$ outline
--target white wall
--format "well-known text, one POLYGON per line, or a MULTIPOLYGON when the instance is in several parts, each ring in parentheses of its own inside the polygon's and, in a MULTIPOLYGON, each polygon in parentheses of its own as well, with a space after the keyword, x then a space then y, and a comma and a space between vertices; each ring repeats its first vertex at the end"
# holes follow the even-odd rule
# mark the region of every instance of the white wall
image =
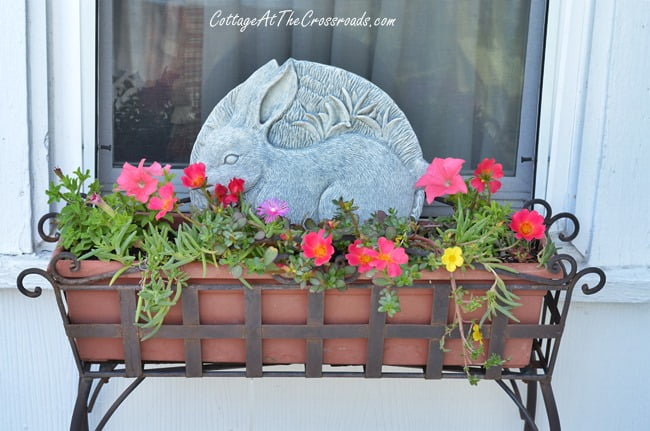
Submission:
MULTIPOLYGON (((650 354, 645 328, 650 311, 650 225, 646 220, 649 206, 645 191, 650 181, 650 152, 643 149, 650 135, 650 55, 650 2, 639 0, 578 0, 551 3, 545 70, 538 160, 537 195, 549 199, 556 211, 567 210, 577 213, 584 227, 575 247, 586 255, 588 264, 606 266, 609 282, 600 296, 578 299, 572 308, 555 375, 555 391, 564 430, 644 430, 650 417, 650 403, 640 365, 650 354)), ((0 356, 0 429, 43 430, 67 428, 76 390, 76 373, 50 290, 36 300, 24 298, 13 287, 19 268, 45 264, 47 256, 25 255, 33 249, 33 219, 48 210, 41 193, 47 181, 47 170, 56 165, 73 168, 92 161, 92 95, 87 86, 93 72, 86 54, 92 49, 92 11, 88 2, 30 0, 19 2, 0 1, 0 25, 5 31, 0 43, 0 62, 17 68, 2 68, 0 87, 0 171, 3 175, 0 252, 0 331, 3 341, 0 356)), ((497 430, 522 428, 515 407, 495 385, 487 381, 472 389, 465 381, 407 381, 268 379, 176 379, 145 381, 114 416, 107 429, 154 429, 371 430, 468 429, 497 430)), ((106 388, 90 421, 93 425, 126 382, 114 381, 106 388)), ((538 415, 545 415, 541 400, 538 415)))

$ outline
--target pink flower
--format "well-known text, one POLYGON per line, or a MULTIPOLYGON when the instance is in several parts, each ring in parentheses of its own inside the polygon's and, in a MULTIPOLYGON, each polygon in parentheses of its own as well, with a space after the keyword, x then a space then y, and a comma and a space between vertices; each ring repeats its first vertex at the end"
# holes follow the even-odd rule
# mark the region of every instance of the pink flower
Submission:
POLYGON ((470 185, 476 189, 480 193, 484 192, 486 184, 489 187, 490 193, 494 194, 500 189, 502 184, 497 180, 504 176, 502 164, 496 163, 494 158, 488 159, 486 158, 476 166, 478 167, 474 172, 474 178, 470 181, 470 185))
POLYGON ((378 245, 379 251, 375 259, 370 264, 371 266, 380 270, 387 269, 387 273, 389 277, 398 277, 402 272, 400 265, 408 263, 408 257, 404 249, 400 247, 395 248, 395 244, 384 237, 380 237, 378 240, 378 245))
POLYGON ((102 196, 97 193, 93 193, 87 197, 87 203, 89 203, 95 205, 100 205, 103 201, 102 196))
POLYGON ((205 170, 206 170, 205 163, 199 162, 190 165, 183 170, 184 174, 181 178, 182 183, 185 187, 194 189, 202 187, 206 183, 207 179, 205 170))
POLYGON ((303 253, 307 258, 315 258, 315 266, 320 266, 328 262, 334 252, 334 249, 332 245, 332 235, 325 237, 325 229, 321 229, 317 232, 311 232, 307 234, 303 237, 301 246, 303 253))
POLYGON ((276 220, 279 217, 288 215, 289 209, 287 203, 278 199, 273 198, 263 201, 258 207, 256 211, 257 215, 263 216, 265 222, 270 223, 276 220))
POLYGON ((513 214, 511 222, 509 226, 515 233, 515 238, 530 241, 533 239, 543 239, 546 227, 544 224, 544 218, 535 210, 530 211, 526 209, 523 209, 513 214))
POLYGON ((172 211, 177 200, 174 193, 174 188, 172 183, 168 183, 160 187, 158 191, 158 197, 155 196, 151 198, 148 204, 148 208, 152 210, 161 210, 156 214, 155 219, 158 220, 166 215, 170 211, 172 211))
POLYGON ((349 264, 353 266, 358 266, 358 270, 361 274, 367 272, 373 268, 372 264, 373 260, 377 258, 378 254, 375 250, 367 247, 363 247, 361 241, 357 239, 353 243, 348 246, 348 252, 345 256, 349 264))
POLYGON ((142 203, 146 203, 150 196, 155 192, 158 187, 158 180, 151 175, 162 174, 162 169, 158 163, 154 163, 151 167, 144 167, 144 163, 145 159, 141 159, 139 164, 136 168, 125 161, 122 171, 116 181, 118 185, 118 189, 126 192, 126 196, 133 196, 142 203))
POLYGON ((154 176, 162 176, 166 173, 170 173, 169 172, 172 166, 168 164, 163 167, 156 161, 155 161, 148 167, 144 169, 150 174, 154 176))
POLYGON ((96 206, 104 211, 112 217, 115 216, 115 212, 103 199, 98 193, 93 193, 87 198, 87 202, 96 206))
POLYGON ((458 192, 467 193, 467 187, 460 173, 464 160, 452 158, 435 158, 428 167, 424 175, 417 180, 415 187, 424 187, 428 204, 430 203, 437 197, 449 194, 454 194, 458 192))

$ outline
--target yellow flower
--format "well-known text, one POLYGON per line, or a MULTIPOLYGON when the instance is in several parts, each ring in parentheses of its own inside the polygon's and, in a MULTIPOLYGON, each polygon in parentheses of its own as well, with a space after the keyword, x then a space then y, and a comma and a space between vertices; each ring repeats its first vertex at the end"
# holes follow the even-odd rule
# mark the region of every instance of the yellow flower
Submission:
POLYGON ((472 329, 472 339, 476 342, 480 342, 478 343, 483 344, 483 336, 479 325, 477 324, 473 324, 472 329))
POLYGON ((446 268, 450 272, 455 272, 456 268, 462 266, 464 261, 462 255, 462 251, 460 247, 457 246, 449 248, 446 248, 443 255, 441 259, 442 263, 446 268))

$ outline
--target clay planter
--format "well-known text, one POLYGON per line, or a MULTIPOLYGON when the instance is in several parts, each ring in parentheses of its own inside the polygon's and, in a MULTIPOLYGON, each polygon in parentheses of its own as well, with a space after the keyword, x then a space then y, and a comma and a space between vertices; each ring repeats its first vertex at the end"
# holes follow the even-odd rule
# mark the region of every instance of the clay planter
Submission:
MULTIPOLYGON (((251 275, 245 277, 254 286, 261 289, 262 358, 264 364, 305 364, 307 355, 306 338, 264 338, 265 329, 277 325, 308 325, 307 307, 310 293, 295 286, 281 286, 269 276, 251 275)), ((198 325, 245 325, 245 286, 218 290, 215 286, 238 284, 225 269, 209 267, 204 277, 201 264, 188 264, 184 269, 191 277, 189 283, 198 290, 198 325)), ((123 275, 115 284, 116 288, 109 288, 107 280, 70 288, 62 283, 70 325, 119 325, 121 321, 118 289, 132 289, 139 284, 139 273, 123 275)), ((431 325, 435 292, 448 292, 449 276, 443 269, 433 272, 424 272, 417 286, 398 289, 402 310, 391 318, 386 317, 385 328, 396 328, 400 325, 431 325)), ((371 301, 371 291, 368 280, 358 280, 345 291, 328 291, 324 293, 324 325, 369 325, 371 310, 378 306, 371 301)), ((431 340, 425 338, 398 338, 390 336, 391 330, 385 330, 382 363, 386 365, 426 365, 431 340)), ((367 338, 323 338, 323 364, 348 365, 367 364, 368 339, 367 338)), ((227 363, 246 363, 246 342, 243 329, 239 338, 214 338, 200 339, 202 362, 227 363)), ((124 340, 114 336, 103 338, 74 338, 80 359, 90 361, 124 360, 124 340)), ((508 276, 504 276, 505 283, 514 282, 522 289, 515 289, 520 305, 513 312, 520 322, 508 322, 509 326, 539 323, 542 302, 546 289, 526 289, 527 282, 508 276)), ((140 343, 142 361, 163 362, 185 362, 184 338, 155 337, 140 343)), ((78 271, 71 272, 69 260, 58 260, 56 270, 62 276, 68 278, 81 278, 117 270, 121 266, 116 262, 82 261, 78 271)), ((517 368, 527 366, 530 360, 532 339, 506 339, 502 357, 508 359, 504 367, 517 368)), ((478 289, 488 288, 494 281, 486 271, 472 270, 456 273, 457 283, 475 294, 483 294, 478 289)), ((449 350, 442 355, 444 365, 463 365, 460 338, 449 338, 444 347, 449 350)), ((178 303, 168 314, 162 328, 183 325, 182 303, 178 303)), ((549 278, 551 274, 533 264, 510 265, 519 272, 549 278)), ((488 331, 485 335, 484 351, 489 352, 490 336, 488 331)), ((465 318, 478 318, 483 312, 478 310, 465 318)), ((452 322, 453 312, 450 305, 446 322, 452 322)))

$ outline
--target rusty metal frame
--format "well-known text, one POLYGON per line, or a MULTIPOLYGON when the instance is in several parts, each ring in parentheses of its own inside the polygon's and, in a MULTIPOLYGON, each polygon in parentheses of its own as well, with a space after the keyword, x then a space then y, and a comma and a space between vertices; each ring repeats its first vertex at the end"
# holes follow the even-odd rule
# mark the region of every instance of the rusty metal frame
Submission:
MULTIPOLYGON (((309 293, 307 324, 285 325, 271 325, 262 323, 262 290, 299 288, 283 284, 257 285, 247 290, 239 283, 227 285, 189 284, 182 292, 182 325, 161 325, 156 337, 184 340, 185 362, 166 366, 141 361, 140 329, 134 324, 138 285, 97 285, 97 281, 110 279, 112 274, 72 279, 61 276, 56 270, 56 262, 61 259, 71 259, 73 271, 78 265, 77 258, 69 253, 60 253, 53 258, 49 271, 33 268, 24 270, 17 278, 18 289, 30 298, 41 295, 41 287, 31 290, 24 288, 24 278, 30 275, 41 275, 52 285, 79 374, 78 393, 71 421, 70 430, 88 430, 88 417, 102 388, 112 378, 135 378, 104 414, 96 429, 101 430, 121 403, 148 377, 302 377, 309 378, 332 377, 464 379, 468 376, 462 367, 444 366, 439 341, 446 330, 450 291, 449 283, 416 283, 412 287, 433 290, 432 318, 428 324, 390 324, 376 307, 370 307, 370 320, 364 324, 325 324, 324 319, 324 293, 309 293), (74 324, 69 321, 65 300, 65 291, 89 289, 116 289, 119 293, 121 320, 120 324, 74 324), (199 290, 244 289, 245 303, 245 324, 207 325, 199 323, 199 290), (332 338, 367 338, 367 362, 361 371, 323 369, 323 340, 332 338), (303 371, 279 371, 263 363, 262 340, 275 338, 306 339, 307 354, 303 371), (396 370, 382 365, 385 338, 411 338, 428 339, 427 365, 396 370), (201 359, 201 339, 237 338, 245 340, 247 362, 240 364, 205 363, 201 359), (124 347, 125 361, 92 362, 81 360, 75 340, 84 337, 122 338, 124 347)), ((560 420, 551 384, 552 376, 574 288, 582 281, 581 290, 586 294, 596 293, 604 286, 606 278, 602 269, 592 267, 579 270, 577 262, 570 255, 558 254, 551 258, 547 269, 558 277, 551 279, 524 274, 515 274, 523 283, 509 283, 508 289, 545 291, 540 322, 536 325, 510 324, 505 315, 499 315, 483 326, 485 337, 490 340, 488 356, 493 353, 503 357, 506 338, 534 339, 529 365, 521 369, 471 367, 470 374, 485 380, 494 380, 517 406, 526 431, 538 430, 535 422, 537 389, 538 383, 542 394, 551 431, 560 430, 560 420), (525 401, 518 387, 518 381, 528 384, 525 401)), ((550 206, 544 201, 535 200, 529 203, 529 207, 539 204, 545 206, 547 226, 562 218, 571 220, 575 232, 559 238, 567 242, 575 237, 579 228, 577 219, 567 212, 552 216, 550 206)), ((370 284, 353 284, 350 289, 370 289, 372 305, 377 303, 381 287, 370 284)), ((57 240, 58 236, 47 236, 41 231, 44 221, 38 225, 44 239, 57 240)), ((461 338, 457 328, 448 338, 461 338)), ((43 218, 53 218, 52 213, 43 218)))

